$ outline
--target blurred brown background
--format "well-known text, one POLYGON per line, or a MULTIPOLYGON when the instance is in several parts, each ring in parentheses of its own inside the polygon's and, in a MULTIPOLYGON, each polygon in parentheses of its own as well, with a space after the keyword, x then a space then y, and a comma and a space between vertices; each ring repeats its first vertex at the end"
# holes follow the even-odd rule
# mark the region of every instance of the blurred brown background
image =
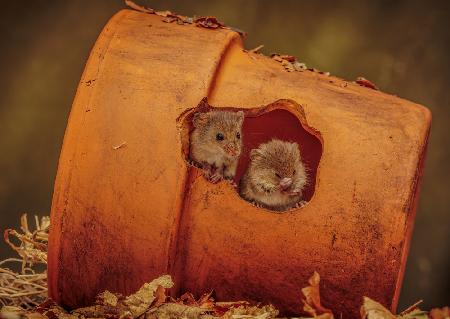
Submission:
MULTIPOLYGON (((428 106, 433 114, 433 124, 422 191, 399 309, 402 309, 420 299, 425 299, 424 308, 450 304, 450 137, 449 130, 450 120, 449 86, 450 80, 450 1, 323 1, 212 0, 192 1, 149 1, 137 1, 157 9, 166 9, 187 15, 215 15, 227 24, 247 31, 246 48, 252 48, 264 43, 263 53, 290 53, 308 65, 349 80, 364 76, 376 83, 382 90, 428 106)), ((35 0, 31 1, 1 1, 0 28, 0 228, 17 227, 21 212, 44 215, 49 213, 58 157, 71 104, 90 49, 107 20, 125 5, 121 0, 78 0, 62 1, 35 0)), ((0 243, 0 260, 11 254, 7 246, 0 243)))

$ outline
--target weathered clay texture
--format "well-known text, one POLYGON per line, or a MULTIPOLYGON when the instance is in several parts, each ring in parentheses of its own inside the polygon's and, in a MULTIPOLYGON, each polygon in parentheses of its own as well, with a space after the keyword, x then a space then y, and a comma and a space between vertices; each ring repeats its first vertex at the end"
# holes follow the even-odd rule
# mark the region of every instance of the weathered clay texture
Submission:
MULTIPOLYGON (((298 313, 300 309, 300 288, 306 285, 308 277, 316 270, 322 277, 323 304, 343 313, 345 318, 357 317, 363 294, 377 300, 392 309, 396 307, 412 229, 425 148, 430 124, 430 113, 426 108, 393 96, 312 72, 286 72, 281 64, 269 58, 243 51, 239 35, 229 30, 209 30, 193 26, 164 23, 158 16, 123 10, 113 17, 101 34, 91 54, 78 89, 67 128, 54 189, 48 271, 50 296, 64 306, 75 307, 91 303, 96 294, 106 289, 123 293, 134 292, 142 283, 165 273, 172 274, 177 285, 173 295, 186 290, 199 294, 214 289, 219 300, 246 299, 272 303, 287 313, 298 313), (308 205, 282 214, 275 214, 252 206, 243 200, 227 182, 211 185, 203 178, 198 170, 187 165, 182 151, 183 127, 180 118, 206 96, 214 107, 234 107, 248 111, 248 125, 256 119, 254 109, 282 99, 291 100, 272 104, 273 110, 286 109, 315 137, 310 142, 320 160, 308 205)), ((266 133, 283 134, 282 129, 267 125, 266 133)))

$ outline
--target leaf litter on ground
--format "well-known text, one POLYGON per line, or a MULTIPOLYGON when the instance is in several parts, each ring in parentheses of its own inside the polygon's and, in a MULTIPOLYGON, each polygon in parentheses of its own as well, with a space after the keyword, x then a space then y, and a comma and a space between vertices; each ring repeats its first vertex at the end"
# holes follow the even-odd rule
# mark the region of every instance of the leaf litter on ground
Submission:
MULTIPOLYGON (((177 318, 198 319, 267 319, 278 318, 279 312, 273 305, 256 305, 246 301, 221 302, 214 300, 212 291, 204 294, 197 299, 192 294, 188 292, 177 298, 170 297, 167 292, 174 284, 170 275, 163 275, 150 282, 144 284, 136 293, 126 296, 108 291, 104 291, 98 295, 93 305, 68 311, 58 305, 47 297, 47 278, 45 269, 36 270, 35 266, 46 265, 48 236, 50 221, 49 217, 35 218, 35 230, 31 231, 25 213, 21 218, 21 231, 10 229, 5 230, 5 240, 20 258, 10 258, 0 262, 0 319, 85 319, 89 318, 122 319, 173 319, 177 318), (2 266, 10 262, 16 263, 21 266, 21 270, 16 272, 2 266)), ((429 312, 420 310, 417 306, 420 301, 398 315, 393 314, 381 304, 367 297, 363 297, 363 304, 360 311, 362 319, 450 319, 449 307, 433 309, 429 312)), ((308 281, 309 285, 301 289, 303 307, 298 312, 308 316, 303 318, 335 319, 332 310, 322 305, 320 295, 320 275, 315 271, 308 281)))

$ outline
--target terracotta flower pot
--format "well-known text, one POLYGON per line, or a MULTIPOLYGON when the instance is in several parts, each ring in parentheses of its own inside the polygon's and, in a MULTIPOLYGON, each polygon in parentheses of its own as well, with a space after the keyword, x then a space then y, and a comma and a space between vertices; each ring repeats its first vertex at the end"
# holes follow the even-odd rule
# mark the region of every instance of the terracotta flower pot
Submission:
POLYGON ((311 71, 287 72, 279 62, 264 56, 243 51, 240 36, 232 31, 166 23, 159 16, 124 10, 113 17, 104 29, 93 49, 80 83, 69 120, 60 159, 53 197, 48 269, 50 296, 63 305, 72 308, 91 303, 96 294, 106 289, 126 294, 135 291, 143 283, 165 273, 171 274, 177 284, 172 294, 188 291, 198 294, 214 289, 217 298, 223 300, 248 299, 274 304, 286 313, 299 313, 301 309, 300 289, 315 270, 322 276, 322 304, 343 313, 344 317, 357 317, 363 294, 373 298, 392 309, 396 307, 409 246, 431 116, 426 108, 391 95, 311 71), (197 169, 188 165, 185 159, 189 141, 189 119, 199 102, 206 96, 213 107, 242 109, 246 113, 243 136, 245 146, 236 178, 241 176, 248 162, 248 154, 251 148, 274 136, 299 142, 310 176, 307 206, 280 214, 254 207, 242 199, 229 183, 210 184, 197 169))

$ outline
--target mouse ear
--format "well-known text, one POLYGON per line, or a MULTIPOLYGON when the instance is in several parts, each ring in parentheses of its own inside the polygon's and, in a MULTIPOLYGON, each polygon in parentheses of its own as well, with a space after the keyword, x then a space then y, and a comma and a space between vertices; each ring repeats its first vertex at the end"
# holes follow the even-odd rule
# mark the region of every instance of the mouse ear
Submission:
POLYGON ((260 149, 252 149, 250 153, 250 159, 253 160, 259 157, 262 157, 262 154, 260 149))
POLYGON ((241 124, 243 123, 244 119, 244 113, 243 111, 240 111, 236 112, 236 114, 238 118, 238 122, 241 124))
POLYGON ((193 124, 195 128, 197 128, 202 127, 206 125, 208 121, 208 117, 207 113, 199 112, 197 113, 195 113, 193 119, 193 124))

